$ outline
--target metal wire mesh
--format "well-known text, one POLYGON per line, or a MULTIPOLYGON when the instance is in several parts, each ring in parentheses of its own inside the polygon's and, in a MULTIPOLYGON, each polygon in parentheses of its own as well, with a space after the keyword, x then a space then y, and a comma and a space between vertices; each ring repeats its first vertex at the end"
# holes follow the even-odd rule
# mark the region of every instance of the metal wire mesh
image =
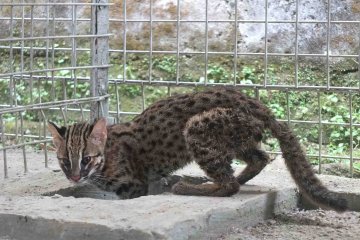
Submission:
POLYGON ((0 118, 4 169, 6 177, 6 150, 13 148, 23 148, 24 168, 26 172, 26 145, 42 144, 46 160, 48 138, 46 132, 46 121, 50 119, 66 123, 101 115, 114 117, 117 122, 126 121, 157 99, 172 94, 215 85, 233 85, 262 100, 274 110, 282 109, 277 116, 280 120, 289 122, 298 134, 309 133, 308 139, 317 146, 307 151, 308 156, 319 163, 319 170, 326 159, 348 160, 352 176, 354 163, 360 159, 357 149, 357 134, 360 123, 357 119, 359 109, 353 107, 359 99, 360 81, 360 50, 359 42, 360 22, 356 11, 346 10, 339 18, 335 13, 336 9, 332 1, 314 1, 308 4, 322 4, 318 15, 304 15, 304 4, 300 1, 287 1, 287 5, 278 5, 277 1, 255 1, 257 17, 251 17, 251 9, 244 9, 244 1, 222 1, 196 0, 190 1, 170 0, 154 1, 150 0, 140 1, 115 0, 109 1, 70 1, 65 4, 55 1, 8 1, 0 4, 0 19, 5 37, 0 37, 0 51, 7 64, 3 64, 0 78, 5 94, 0 103, 0 118), (348 149, 338 154, 328 149, 329 136, 338 131, 346 137, 348 149), (290 47, 285 51, 280 51, 283 35, 275 39, 272 30, 286 25, 292 35, 290 47), (257 29, 257 34, 261 35, 258 49, 244 47, 244 29, 257 29), (334 105, 346 106, 344 119, 336 119, 327 111, 332 100, 334 105), (304 41, 311 45, 310 37, 317 34, 323 37, 323 42, 307 50, 302 48, 304 41), (345 51, 334 51, 335 47, 344 43, 343 37, 358 45, 345 51), (274 10, 284 8, 292 9, 292 15, 273 15, 274 10), (337 34, 342 28, 353 29, 346 37, 337 34), (26 132, 26 125, 37 121, 34 131, 26 132), (300 96, 307 101, 306 109, 298 103, 300 96), (187 36, 188 29, 196 29, 196 34, 191 38, 187 36), (217 45, 216 38, 225 43, 217 45), (221 27, 227 31, 227 35, 220 31, 221 27), (347 66, 339 69, 343 61, 347 66), (344 77, 343 82, 336 80, 340 77, 344 77))
POLYGON ((7 155, 7 150, 21 148, 23 152, 24 172, 28 172, 27 155, 27 146, 34 146, 43 150, 46 168, 48 164, 48 146, 49 139, 46 128, 48 120, 59 121, 67 124, 70 119, 85 119, 90 117, 89 112, 94 117, 107 114, 102 112, 102 106, 106 105, 108 96, 104 93, 99 91, 99 81, 106 76, 108 65, 106 55, 96 52, 101 48, 101 44, 107 43, 107 11, 101 10, 108 7, 108 3, 104 1, 85 2, 79 3, 74 0, 65 4, 55 1, 4 1, 0 4, 1 28, 2 32, 0 42, 1 55, 2 59, 0 79, 2 92, 0 114, 2 147, 0 148, 3 154, 4 176, 8 178, 7 155), (99 23, 106 28, 98 28, 99 23))
MULTIPOLYGON (((278 4, 273 1, 255 1, 254 4, 263 6, 255 10, 264 12, 260 19, 244 17, 249 9, 243 9, 243 1, 226 1, 231 7, 231 17, 223 18, 210 14, 212 1, 201 0, 197 1, 162 1, 163 4, 150 0, 137 4, 127 1, 112 1, 114 10, 110 12, 110 27, 120 29, 116 37, 118 45, 110 45, 110 56, 119 57, 122 68, 117 70, 116 74, 110 74, 109 79, 110 84, 124 86, 138 85, 142 96, 138 111, 121 106, 121 95, 116 90, 116 102, 120 104, 109 112, 120 120, 128 115, 138 114, 151 102, 146 95, 150 92, 146 89, 154 86, 161 88, 169 95, 184 88, 219 85, 233 85, 245 89, 249 89, 248 93, 260 98, 263 91, 267 97, 274 92, 284 93, 285 115, 278 118, 283 121, 289 122, 297 132, 316 131, 316 139, 311 141, 318 145, 316 150, 307 151, 308 156, 318 162, 320 173, 322 163, 329 159, 348 161, 350 174, 353 175, 353 162, 359 160, 358 152, 353 150, 355 144, 353 133, 358 131, 359 123, 352 115, 359 110, 353 108, 354 99, 358 99, 360 75, 359 68, 359 44, 347 51, 333 51, 339 36, 335 34, 337 29, 345 26, 360 30, 358 16, 349 10, 346 17, 340 18, 335 14, 335 5, 330 1, 323 1, 322 17, 301 15, 304 5, 297 1, 288 2, 284 7, 294 8, 292 17, 273 16, 272 12, 277 6, 271 8, 270 5, 278 4), (289 51, 275 51, 269 35, 270 29, 277 25, 290 25, 293 29, 293 48, 289 51), (241 29, 247 25, 258 25, 263 32, 262 47, 257 51, 247 51, 240 48, 241 37, 241 29), (304 30, 308 24, 323 32, 323 46, 310 51, 302 50, 300 42, 306 41, 304 30), (338 154, 328 150, 327 143, 329 136, 334 133, 333 128, 347 133, 349 150, 338 154), (347 108, 348 117, 340 121, 334 120, 326 112, 326 102, 331 95, 338 97, 347 108), (232 28, 232 33, 228 39, 230 47, 215 49, 212 45, 211 32, 218 24, 223 24, 224 28, 232 28), (311 98, 310 111, 315 112, 311 119, 300 119, 293 113, 296 107, 296 94, 308 94, 311 98), (225 57, 230 69, 227 81, 215 81, 211 73, 215 58, 225 57), (156 73, 157 68, 156 64, 159 57, 174 57, 174 72, 164 77, 156 73), (258 79, 249 83, 243 80, 239 73, 244 71, 246 63, 253 60, 259 64, 258 79), (353 72, 352 81, 344 80, 340 84, 334 80, 337 63, 342 61, 354 63, 344 71, 353 72), (193 47, 185 48, 183 43, 187 28, 198 26, 203 29, 191 43, 193 47), (130 75, 131 65, 136 57, 141 58, 147 66, 146 73, 130 75), (307 82, 306 70, 313 62, 317 62, 320 74, 317 82, 307 82), (292 65, 290 69, 273 73, 272 69, 274 62, 292 65), (194 11, 189 10, 189 6, 202 6, 203 14, 193 15, 194 11), (160 45, 161 35, 174 44, 166 47, 160 45), (166 35, 156 30, 161 26, 165 29, 169 26, 174 30, 166 35), (201 76, 197 79, 187 79, 186 71, 192 71, 194 75, 201 76), (141 34, 142 43, 134 44, 134 34, 141 34), (184 63, 184 57, 193 59, 191 68, 184 63), (132 33, 136 27, 141 28, 143 33, 132 33), (174 14, 159 14, 160 9, 174 14), (134 8, 141 11, 142 15, 133 12, 134 8), (196 42, 200 42, 202 47, 196 48, 196 42)), ((359 39, 359 31, 355 30, 348 38, 359 39)), ((263 98, 270 105, 275 104, 263 98)))

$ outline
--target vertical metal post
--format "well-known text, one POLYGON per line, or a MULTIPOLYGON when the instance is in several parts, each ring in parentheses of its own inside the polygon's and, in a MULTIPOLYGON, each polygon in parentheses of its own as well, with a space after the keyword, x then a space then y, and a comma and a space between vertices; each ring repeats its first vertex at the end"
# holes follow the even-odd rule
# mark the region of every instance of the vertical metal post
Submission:
POLYGON ((294 87, 297 88, 298 88, 299 82, 298 84, 299 78, 298 80, 299 76, 299 25, 300 27, 299 20, 299 0, 296 0, 296 15, 295 32, 295 82, 294 87))
MULTIPOLYGON (((92 69, 90 84, 91 84, 91 96, 102 96, 107 94, 108 90, 108 70, 107 66, 109 57, 108 56, 109 45, 108 41, 108 37, 94 37, 92 40, 91 52, 92 60, 92 66, 98 66, 92 69), (101 67, 103 65, 106 67, 101 67)), ((107 4, 109 0, 94 0, 91 2, 99 4, 105 4, 103 5, 97 5, 92 7, 92 33, 95 35, 107 34, 109 26, 109 10, 107 4)), ((101 106, 99 102, 92 103, 91 107, 90 118, 93 120, 100 117, 108 117, 108 99, 104 99, 101 106)))
POLYGON ((318 119, 319 137, 318 141, 319 146, 318 157, 318 171, 320 175, 322 171, 322 150, 323 136, 323 132, 322 115, 322 110, 321 112, 322 107, 321 100, 321 95, 320 91, 317 92, 318 106, 318 119))
POLYGON ((235 1, 234 5, 235 3, 234 26, 234 60, 233 58, 234 63, 233 67, 234 81, 233 85, 236 86, 237 82, 237 68, 238 50, 238 14, 238 1, 236 0, 235 1))
POLYGON ((327 3, 327 25, 326 44, 326 64, 327 74, 326 79, 327 85, 327 89, 330 89, 330 51, 331 32, 331 0, 328 0, 327 3))
MULTIPOLYGON (((5 135, 5 125, 3 120, 3 116, 4 115, 0 114, 0 123, 1 137, 2 147, 5 148, 6 144, 5 135)), ((6 178, 8 177, 8 173, 7 158, 6 150, 7 149, 3 149, 3 162, 4 174, 4 178, 6 178)))
POLYGON ((125 0, 123 0, 123 37, 123 73, 123 77, 122 81, 125 82, 126 82, 127 78, 127 73, 126 75, 127 69, 127 39, 127 31, 126 33, 127 27, 127 10, 126 12, 127 6, 127 1, 125 0))
POLYGON ((264 77, 263 86, 266 88, 268 84, 268 48, 268 0, 265 0, 265 32, 264 47, 265 51, 264 60, 264 77))
POLYGON ((349 112, 350 118, 349 122, 350 138, 349 148, 350 152, 350 176, 353 177, 354 169, 353 162, 354 164, 353 157, 353 117, 352 112, 353 114, 352 99, 352 93, 350 90, 349 95, 349 112))
POLYGON ((150 38, 149 61, 149 82, 150 84, 152 80, 152 76, 153 58, 153 0, 150 0, 150 19, 150 38))
MULTIPOLYGON (((72 7, 72 23, 71 28, 72 34, 74 37, 77 33, 77 7, 78 6, 74 5, 72 7)), ((72 44, 71 42, 72 51, 71 66, 75 68, 76 68, 77 62, 77 42, 75 38, 72 38, 72 44)), ((73 78, 74 82, 74 89, 73 96, 71 97, 76 98, 77 96, 77 73, 76 69, 75 69, 71 71, 72 80, 73 78)), ((76 1, 74 0, 72 0, 72 3, 76 3, 76 1)))
POLYGON ((176 36, 177 42, 176 55, 176 85, 180 84, 179 83, 180 71, 180 60, 179 62, 180 56, 180 39, 179 41, 180 33, 180 20, 181 16, 180 5, 180 0, 177 0, 177 11, 176 28, 176 36))
POLYGON ((205 75, 204 73, 205 79, 204 84, 207 85, 208 83, 208 53, 209 37, 208 24, 209 26, 208 11, 209 11, 208 6, 208 0, 206 0, 205 3, 205 70, 204 68, 205 73, 205 75))

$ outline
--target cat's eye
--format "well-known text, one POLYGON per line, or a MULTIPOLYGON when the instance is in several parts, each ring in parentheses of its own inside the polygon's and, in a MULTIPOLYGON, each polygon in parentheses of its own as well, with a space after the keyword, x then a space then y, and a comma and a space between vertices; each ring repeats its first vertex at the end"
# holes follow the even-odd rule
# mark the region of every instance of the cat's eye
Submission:
POLYGON ((90 156, 87 156, 83 158, 81 163, 86 166, 89 162, 90 162, 91 158, 90 156))

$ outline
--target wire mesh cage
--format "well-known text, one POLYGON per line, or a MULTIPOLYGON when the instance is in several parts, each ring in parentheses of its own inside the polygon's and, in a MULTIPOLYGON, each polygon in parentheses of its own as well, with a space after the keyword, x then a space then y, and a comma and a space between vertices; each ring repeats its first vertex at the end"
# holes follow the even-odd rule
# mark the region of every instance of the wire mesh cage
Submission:
POLYGON ((100 53, 109 36, 107 32, 107 11, 101 11, 102 7, 108 7, 107 2, 85 2, 71 1, 65 4, 60 1, 7 1, 0 3, 1 29, 2 33, 0 43, 2 61, 0 78, 1 88, 1 102, 0 117, 2 137, 2 146, 4 169, 4 176, 7 177, 7 156, 6 151, 9 149, 22 148, 24 163, 24 172, 28 171, 26 156, 26 147, 30 145, 44 150, 45 166, 48 166, 48 145, 49 139, 46 132, 47 120, 60 121, 65 124, 69 122, 107 114, 106 110, 107 94, 102 89, 107 87, 105 82, 107 70, 107 49, 100 53), (99 29, 98 24, 106 27, 99 29))
MULTIPOLYGON (((26 172, 26 146, 31 145, 42 149, 47 163, 48 140, 45 123, 50 120, 66 124, 105 115, 117 122, 127 121, 158 99, 173 94, 201 89, 208 86, 227 85, 235 86, 251 96, 258 98, 270 107, 278 119, 289 123, 301 140, 311 161, 318 164, 320 172, 322 164, 330 162, 342 162, 349 166, 349 176, 359 167, 360 152, 358 148, 360 137, 359 125, 360 53, 360 6, 358 1, 279 1, 259 0, 255 1, 163 0, 128 1, 124 0, 100 1, 69 1, 65 4, 59 1, 7 1, 0 3, 0 54, 2 59, 0 79, 1 95, 0 121, 1 125, 3 161, 6 176, 7 149, 22 148, 26 172)), ((270 137, 265 142, 268 152, 279 153, 277 144, 270 137)))

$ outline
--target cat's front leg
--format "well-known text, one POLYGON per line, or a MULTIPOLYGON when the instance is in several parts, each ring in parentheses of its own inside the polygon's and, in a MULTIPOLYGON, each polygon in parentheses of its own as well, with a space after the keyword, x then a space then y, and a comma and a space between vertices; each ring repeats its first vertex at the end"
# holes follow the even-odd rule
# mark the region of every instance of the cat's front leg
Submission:
POLYGON ((143 196, 148 194, 148 185, 144 183, 134 180, 135 181, 131 181, 121 182, 118 186, 115 191, 119 198, 122 199, 129 199, 138 197, 143 196))

